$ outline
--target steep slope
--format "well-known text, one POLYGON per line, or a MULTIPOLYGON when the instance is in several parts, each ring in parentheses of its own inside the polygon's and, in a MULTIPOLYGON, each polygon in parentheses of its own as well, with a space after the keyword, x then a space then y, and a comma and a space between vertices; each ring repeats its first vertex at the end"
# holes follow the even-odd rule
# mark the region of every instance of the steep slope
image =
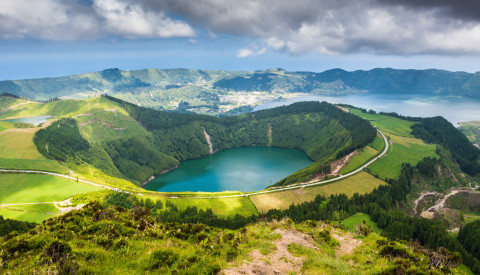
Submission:
POLYGON ((114 105, 121 106, 122 111, 128 113, 128 117, 119 112, 99 111, 94 114, 77 116, 73 118, 63 119, 38 132, 34 139, 38 149, 47 157, 64 161, 68 163, 85 162, 112 176, 125 178, 140 183, 177 165, 181 161, 207 156, 211 149, 217 151, 235 147, 262 146, 272 146, 301 149, 316 162, 303 173, 292 178, 288 182, 306 180, 314 176, 320 166, 326 162, 343 156, 371 142, 376 136, 375 129, 366 121, 345 112, 328 103, 304 102, 282 107, 231 117, 215 117, 203 115, 173 113, 144 108, 110 97, 104 97, 114 105), (212 149, 208 144, 205 133, 210 136, 212 149), (45 148, 48 143, 49 153, 45 148))
POLYGON ((436 252, 427 250, 415 243, 402 243, 389 240, 374 233, 354 239, 354 234, 337 228, 327 223, 312 221, 295 225, 289 220, 255 223, 236 230, 222 229, 199 224, 162 223, 150 214, 149 209, 138 207, 127 209, 120 207, 107 207, 92 202, 84 208, 46 221, 25 234, 12 233, 5 237, 0 245, 1 273, 25 274, 30 273, 87 274, 149 273, 154 274, 214 274, 221 272, 227 274, 236 274, 243 271, 257 273, 276 271, 283 273, 298 271, 308 274, 341 273, 355 274, 370 273, 430 273, 451 272, 455 274, 462 274, 461 270, 457 268, 461 261, 459 254, 440 249, 436 252), (439 265, 431 265, 438 260, 439 265))

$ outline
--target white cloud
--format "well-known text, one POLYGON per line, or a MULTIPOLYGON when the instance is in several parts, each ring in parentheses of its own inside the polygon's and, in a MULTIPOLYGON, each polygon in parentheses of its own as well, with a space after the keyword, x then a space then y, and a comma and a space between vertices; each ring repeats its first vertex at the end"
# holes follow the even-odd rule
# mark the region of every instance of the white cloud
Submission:
POLYGON ((248 57, 253 55, 253 51, 249 49, 244 48, 239 50, 238 51, 236 56, 239 58, 243 58, 248 57))
POLYGON ((161 11, 148 11, 142 6, 134 3, 130 4, 122 0, 94 0, 92 6, 86 2, 70 0, 0 0, 0 38, 7 39, 19 39, 30 38, 52 40, 63 40, 94 39, 109 36, 119 36, 129 38, 155 38, 188 37, 195 36, 195 30, 187 23, 180 20, 175 20, 167 16, 161 11))
POLYGON ((80 8, 76 11, 77 5, 65 5, 58 1, 50 0, 37 0, 33 1, 19 0, 0 0, 0 37, 14 39, 31 38, 35 38, 57 40, 68 40, 80 38, 89 39, 98 35, 96 19, 94 15, 80 8))
POLYGON ((118 34, 130 38, 140 38, 138 37, 151 38, 190 37, 195 35, 195 31, 185 22, 177 20, 173 20, 165 15, 163 12, 154 12, 144 10, 142 6, 133 3, 129 4, 119 0, 95 0, 93 7, 98 14, 105 19, 105 28, 109 33, 118 34))
POLYGON ((237 55, 235 55, 239 58, 243 58, 253 56, 259 56, 265 54, 267 51, 268 50, 264 47, 258 50, 253 50, 245 48, 243 48, 237 51, 237 55))
POLYGON ((254 39, 256 44, 266 48, 241 49, 237 53, 238 58, 264 54, 269 49, 297 55, 312 52, 331 55, 355 53, 368 53, 392 55, 438 54, 447 55, 470 54, 480 55, 480 15, 474 12, 479 5, 477 1, 381 0, 295 0, 246 0, 240 1, 226 0, 91 0, 0 0, 0 39, 17 39, 32 38, 57 40, 111 38, 124 37, 132 39, 141 38, 195 37, 199 33, 210 39, 216 39, 217 35, 228 35, 234 37, 248 37, 254 39))

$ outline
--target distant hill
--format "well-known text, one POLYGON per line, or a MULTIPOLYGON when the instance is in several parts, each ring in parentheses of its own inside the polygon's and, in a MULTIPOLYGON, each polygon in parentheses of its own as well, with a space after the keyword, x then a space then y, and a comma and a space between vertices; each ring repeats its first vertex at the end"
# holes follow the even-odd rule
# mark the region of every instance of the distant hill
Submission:
POLYGON ((455 95, 463 95, 480 97, 480 73, 453 72, 433 69, 425 70, 401 70, 386 68, 377 68, 367 71, 359 70, 350 72, 340 69, 328 70, 320 73, 310 72, 288 72, 282 69, 272 69, 253 72, 196 70, 182 69, 149 69, 130 71, 122 71, 118 69, 107 69, 103 71, 62 77, 19 80, 12 80, 0 81, 0 91, 34 99, 46 99, 54 97, 76 96, 85 97, 90 94, 107 93, 114 94, 127 92, 136 93, 147 90, 166 90, 191 85, 207 89, 245 91, 272 91, 295 92, 335 91, 348 92, 359 90, 364 91, 428 93, 455 95))

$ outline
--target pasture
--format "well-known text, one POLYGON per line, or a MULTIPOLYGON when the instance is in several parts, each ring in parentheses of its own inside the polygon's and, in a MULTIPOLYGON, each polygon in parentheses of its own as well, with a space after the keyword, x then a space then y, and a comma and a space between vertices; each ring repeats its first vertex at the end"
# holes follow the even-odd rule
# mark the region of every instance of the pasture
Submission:
POLYGON ((425 157, 439 157, 436 153, 436 145, 430 144, 425 144, 422 140, 414 138, 402 137, 389 134, 386 134, 391 143, 386 155, 368 167, 370 173, 383 179, 390 178, 397 178, 401 171, 402 163, 409 163, 414 166, 425 157))
POLYGON ((378 234, 382 233, 382 231, 375 222, 371 220, 370 216, 367 214, 361 213, 357 213, 340 222, 340 224, 344 225, 349 231, 354 232, 355 230, 355 225, 358 225, 363 224, 364 220, 366 224, 366 225, 370 226, 373 230, 374 232, 378 234))
POLYGON ((93 186, 72 181, 53 176, 28 174, 20 174, 0 173, 0 188, 2 191, 0 194, 0 214, 6 218, 10 218, 20 220, 37 222, 52 217, 53 213, 58 212, 56 207, 52 204, 13 205, 9 206, 8 204, 17 204, 28 203, 62 201, 71 197, 76 194, 92 191, 99 190, 99 188, 93 186))
POLYGON ((11 129, 1 132, 0 133, 0 167, 7 169, 21 169, 25 170, 29 169, 36 170, 53 172, 65 174, 68 172, 64 167, 54 160, 48 159, 39 153, 33 141, 33 137, 35 133, 39 128, 23 128, 21 129, 11 129))
POLYGON ((356 193, 363 194, 369 193, 379 186, 387 183, 365 172, 361 172, 345 179, 323 185, 301 188, 297 189, 249 196, 250 198, 260 213, 264 213, 271 209, 287 209, 292 204, 299 204, 305 202, 314 200, 317 195, 329 196, 333 194, 345 194, 349 197, 356 193))

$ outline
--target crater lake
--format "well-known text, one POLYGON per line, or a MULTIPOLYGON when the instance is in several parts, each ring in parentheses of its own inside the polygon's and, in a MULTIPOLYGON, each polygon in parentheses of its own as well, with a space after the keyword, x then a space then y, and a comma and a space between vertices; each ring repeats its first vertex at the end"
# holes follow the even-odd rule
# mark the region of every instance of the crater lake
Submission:
POLYGON ((159 176, 144 186, 145 189, 154 191, 165 192, 182 192, 186 191, 199 192, 208 192, 237 191, 248 192, 262 190, 289 175, 313 163, 311 159, 303 152, 297 149, 291 149, 272 147, 246 147, 244 148, 235 148, 222 151, 216 153, 200 159, 190 160, 182 162, 178 168, 159 176))

